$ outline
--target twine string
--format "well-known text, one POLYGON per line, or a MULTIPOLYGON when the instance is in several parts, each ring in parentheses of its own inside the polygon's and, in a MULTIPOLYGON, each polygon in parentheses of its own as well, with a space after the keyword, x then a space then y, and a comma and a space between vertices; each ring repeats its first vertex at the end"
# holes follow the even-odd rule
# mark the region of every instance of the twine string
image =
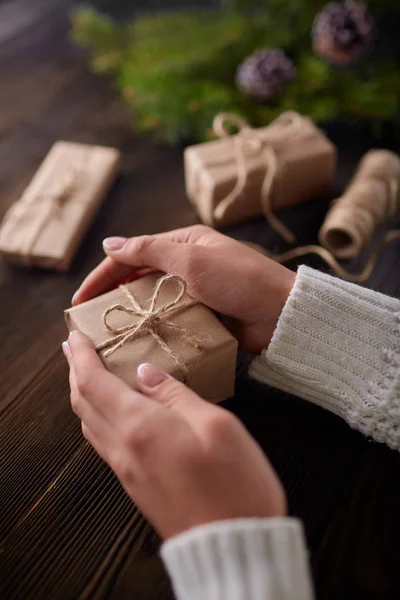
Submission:
POLYGON ((76 166, 72 166, 67 171, 63 179, 55 190, 42 193, 31 196, 28 191, 23 194, 20 199, 10 210, 10 215, 3 229, 3 234, 8 235, 19 223, 21 219, 25 218, 29 211, 33 207, 37 208, 40 204, 45 203, 47 210, 43 210, 41 217, 37 222, 36 226, 31 235, 23 240, 21 252, 25 258, 25 262, 29 264, 32 251, 37 241, 51 217, 52 219, 61 209, 63 204, 70 199, 82 174, 82 169, 76 166))
POLYGON ((246 121, 237 115, 228 113, 219 113, 215 118, 213 124, 213 133, 220 139, 230 137, 230 131, 224 126, 227 122, 238 128, 238 134, 232 138, 237 177, 234 188, 218 203, 214 210, 214 214, 217 219, 221 219, 243 193, 247 184, 249 175, 249 169, 245 158, 255 154, 262 157, 265 165, 265 175, 261 187, 261 204, 265 215, 272 228, 276 231, 289 243, 295 243, 295 236, 274 214, 271 206, 272 190, 278 170, 278 160, 271 142, 272 138, 276 144, 286 143, 289 138, 293 140, 293 134, 298 134, 304 126, 303 118, 297 113, 289 111, 282 114, 270 125, 271 139, 266 138, 265 129, 263 135, 259 130, 251 128, 246 121), (276 139, 272 137, 272 133, 275 128, 277 133, 276 139))
POLYGON ((380 177, 378 171, 380 150, 376 153, 372 150, 364 159, 359 171, 354 178, 343 195, 332 203, 319 233, 320 242, 338 258, 349 258, 357 256, 361 251, 371 240, 378 227, 394 217, 399 207, 398 195, 399 185, 393 174, 389 175, 382 172, 380 177), (333 237, 338 233, 344 234, 344 238, 333 237), (374 173, 367 173, 373 169, 374 173))
POLYGON ((111 335, 106 341, 96 346, 97 351, 105 350, 104 357, 109 356, 130 341, 144 335, 150 335, 185 375, 188 371, 186 364, 176 352, 170 348, 163 336, 162 328, 167 327, 181 334, 181 339, 199 350, 203 350, 200 340, 191 334, 187 328, 179 325, 170 320, 174 316, 197 304, 193 299, 186 302, 180 303, 186 291, 186 282, 177 275, 165 275, 156 282, 149 309, 142 308, 126 285, 118 286, 132 306, 126 306, 122 304, 113 304, 104 311, 102 319, 104 325, 111 335), (175 297, 162 306, 157 306, 162 288, 169 282, 175 282, 179 288, 175 297), (109 323, 108 317, 115 311, 123 312, 136 319, 133 322, 121 327, 116 327, 109 323))
POLYGON ((308 255, 313 254, 318 256, 340 277, 354 283, 361 283, 366 281, 372 273, 382 249, 391 242, 400 238, 400 230, 392 230, 385 235, 381 241, 372 252, 364 268, 358 273, 351 273, 338 262, 331 252, 319 245, 307 245, 298 247, 281 254, 272 254, 260 245, 248 242, 245 242, 245 244, 270 258, 280 264, 283 264, 292 260, 308 255))
MULTIPOLYGON (((311 254, 317 255, 339 276, 354 283, 361 283, 366 281, 371 275, 381 252, 385 246, 394 241, 400 239, 400 230, 394 229, 385 234, 377 244, 371 253, 363 269, 358 273, 352 273, 343 267, 329 250, 322 246, 316 245, 310 245, 300 246, 280 254, 272 254, 259 245, 250 243, 249 245, 280 264, 311 254)), ((390 197, 387 204, 389 217, 393 214, 393 206, 395 210, 397 205, 398 184, 396 180, 392 179, 388 184, 388 193, 390 197)), ((365 234, 365 230, 360 229, 361 232, 365 234)))
POLYGON ((330 251, 321 246, 313 245, 300 246, 296 248, 279 255, 274 255, 264 251, 265 254, 277 262, 282 263, 307 255, 312 254, 318 255, 338 276, 354 283, 361 283, 367 280, 371 275, 376 264, 381 251, 388 244, 397 239, 400 239, 400 230, 392 230, 386 234, 371 253, 363 269, 358 273, 351 273, 340 264, 330 251))
POLYGON ((370 254, 364 268, 358 273, 351 273, 338 262, 337 258, 353 258, 359 256, 362 249, 366 247, 371 240, 378 227, 394 217, 400 208, 399 188, 400 182, 400 157, 391 152, 383 150, 371 150, 363 158, 353 179, 342 196, 333 202, 319 233, 320 245, 310 245, 300 246, 280 254, 272 254, 256 244, 248 244, 280 264, 310 254, 316 254, 339 276, 355 283, 361 283, 369 278, 377 262, 380 253, 385 246, 395 240, 400 239, 400 229, 393 229, 382 235, 370 254), (329 242, 329 232, 343 232, 346 236, 335 244, 329 242))

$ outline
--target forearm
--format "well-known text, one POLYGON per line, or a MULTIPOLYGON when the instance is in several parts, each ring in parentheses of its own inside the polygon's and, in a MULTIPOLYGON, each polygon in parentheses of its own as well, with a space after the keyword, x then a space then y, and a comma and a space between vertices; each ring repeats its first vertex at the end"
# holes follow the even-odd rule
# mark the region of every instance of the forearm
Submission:
POLYGON ((258 380, 311 401, 341 416, 353 427, 378 441, 386 443, 393 448, 400 449, 400 301, 302 266, 299 270, 294 286, 278 322, 276 330, 268 347, 251 365, 250 374, 258 380))
POLYGON ((222 521, 194 528, 168 541, 162 546, 161 553, 165 565, 171 578, 177 600, 312 600, 313 596, 303 532, 300 522, 294 519, 273 518, 271 519, 242 519, 222 521))

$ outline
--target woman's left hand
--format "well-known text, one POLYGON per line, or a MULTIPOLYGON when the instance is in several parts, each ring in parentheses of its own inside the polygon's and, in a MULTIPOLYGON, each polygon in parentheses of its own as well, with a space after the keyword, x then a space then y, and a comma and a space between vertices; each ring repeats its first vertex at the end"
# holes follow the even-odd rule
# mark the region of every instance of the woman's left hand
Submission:
POLYGON ((262 451, 237 418, 222 408, 204 401, 184 385, 151 365, 141 365, 138 370, 138 391, 134 391, 117 377, 106 370, 89 339, 76 330, 62 346, 70 367, 71 405, 82 422, 83 435, 113 470, 130 496, 163 538, 169 538, 195 526, 219 520, 249 517, 263 517, 282 516, 286 510, 285 494, 278 478, 262 451))

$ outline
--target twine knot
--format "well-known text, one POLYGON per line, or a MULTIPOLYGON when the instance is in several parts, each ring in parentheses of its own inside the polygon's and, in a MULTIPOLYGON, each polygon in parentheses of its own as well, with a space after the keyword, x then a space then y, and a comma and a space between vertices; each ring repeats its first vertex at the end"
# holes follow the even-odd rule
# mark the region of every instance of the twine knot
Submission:
POLYGON ((264 179, 261 188, 261 202, 265 216, 272 227, 289 243, 295 243, 295 237, 292 232, 281 223, 273 213, 271 206, 271 196, 272 189, 278 169, 278 162, 276 154, 271 142, 273 128, 276 128, 277 137, 273 139, 275 143, 286 142, 301 130, 304 124, 303 118, 297 112, 289 111, 279 116, 272 124, 270 140, 258 130, 251 128, 247 122, 237 115, 229 113, 219 113, 215 118, 213 124, 213 131, 215 136, 220 139, 230 137, 230 131, 225 127, 226 122, 238 128, 238 134, 233 138, 234 152, 237 169, 237 181, 232 191, 219 203, 214 212, 217 219, 223 218, 227 211, 243 193, 248 180, 249 173, 246 161, 246 154, 262 154, 264 159, 266 170, 264 179))
POLYGON ((30 255, 38 239, 49 221, 61 208, 64 202, 68 201, 71 197, 82 175, 82 171, 81 167, 75 166, 71 166, 67 171, 64 178, 60 181, 55 189, 32 195, 29 190, 22 195, 19 201, 14 204, 10 209, 9 216, 3 228, 3 236, 14 237, 14 228, 18 225, 19 221, 29 215, 29 211, 43 204, 45 205, 44 210, 39 214, 39 218, 34 219, 35 223, 31 230, 20 242, 20 253, 24 255, 26 264, 30 265, 30 255))
POLYGON ((159 345, 185 375, 188 370, 186 364, 177 353, 172 350, 164 338, 162 329, 166 327, 180 333, 180 339, 198 349, 202 350, 200 340, 191 334, 188 329, 173 322, 165 317, 171 317, 198 303, 192 299, 184 303, 179 303, 186 292, 186 282, 177 275, 165 275, 158 280, 155 286, 149 309, 142 308, 126 285, 120 285, 119 288, 130 302, 131 306, 127 306, 117 303, 110 306, 103 313, 102 320, 105 327, 112 335, 110 338, 96 347, 97 352, 106 349, 104 357, 109 356, 129 341, 144 335, 151 335, 159 345), (161 290, 169 282, 175 282, 178 287, 177 293, 173 299, 161 306, 157 306, 161 290), (115 311, 123 312, 132 317, 136 318, 133 322, 121 327, 116 327, 109 322, 109 316, 115 311))
POLYGON ((20 216, 26 212, 29 207, 40 201, 44 201, 48 202, 52 211, 59 209, 65 201, 69 200, 73 193, 77 185, 79 180, 82 175, 82 171, 81 167, 75 166, 71 166, 65 174, 64 178, 60 181, 55 189, 34 195, 33 197, 27 199, 27 193, 23 194, 18 205, 18 212, 20 216))

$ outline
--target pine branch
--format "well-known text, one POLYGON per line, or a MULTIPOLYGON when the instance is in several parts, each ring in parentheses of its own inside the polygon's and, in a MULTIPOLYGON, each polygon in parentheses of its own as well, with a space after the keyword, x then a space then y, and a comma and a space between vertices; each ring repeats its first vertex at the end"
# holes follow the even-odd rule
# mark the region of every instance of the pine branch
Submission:
MULTIPOLYGON (((91 54, 90 64, 94 72, 113 74, 120 94, 131 112, 137 130, 152 130, 171 144, 183 139, 203 140, 208 138, 213 117, 220 111, 238 112, 255 125, 266 124, 284 110, 296 110, 320 122, 337 118, 362 119, 377 128, 381 122, 396 118, 400 111, 400 72, 395 61, 369 56, 351 69, 340 69, 328 64, 314 54, 311 47, 310 31, 315 15, 325 4, 325 0, 225 0, 225 8, 218 11, 180 12, 142 16, 124 25, 118 25, 94 10, 86 8, 76 11, 72 20, 72 37, 76 43, 88 48, 91 54), (239 92, 235 84, 235 72, 244 58, 259 47, 264 48, 284 48, 296 65, 297 77, 273 104, 257 104, 239 92)), ((370 0, 371 8, 386 18, 392 5, 390 0, 370 0)), ((400 4, 395 10, 400 14, 400 4)))

